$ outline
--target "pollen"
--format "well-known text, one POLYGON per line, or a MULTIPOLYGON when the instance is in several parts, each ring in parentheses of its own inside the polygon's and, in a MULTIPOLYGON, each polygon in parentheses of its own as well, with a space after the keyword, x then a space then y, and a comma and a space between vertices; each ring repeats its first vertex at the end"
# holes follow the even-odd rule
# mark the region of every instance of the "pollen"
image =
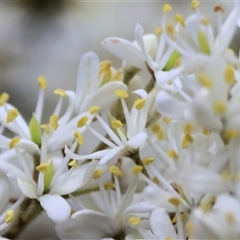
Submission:
POLYGON ((163 29, 159 27, 157 27, 154 32, 156 36, 160 36, 163 32, 163 29))
POLYGON ((214 102, 213 105, 214 112, 219 115, 224 114, 227 112, 227 108, 226 104, 222 101, 220 100, 218 100, 214 102))
POLYGON ((5 219, 5 223, 7 223, 7 224, 11 222, 14 216, 14 211, 13 210, 9 210, 6 212, 5 219))
POLYGON ((138 174, 142 171, 143 167, 144 166, 137 165, 133 167, 132 171, 134 174, 138 174))
POLYGON ((229 66, 226 66, 224 73, 224 79, 227 84, 232 85, 235 81, 234 73, 234 69, 231 65, 227 65, 229 66))
POLYGON ((76 159, 73 160, 68 163, 68 166, 75 168, 78 168, 79 167, 77 163, 76 159))
POLYGON ((164 116, 163 121, 167 124, 169 123, 173 120, 171 118, 165 117, 164 116))
POLYGON ((9 123, 15 120, 19 114, 19 111, 16 109, 11 109, 9 110, 8 111, 6 121, 8 123, 9 123))
POLYGON ((143 109, 144 105, 145 107, 146 99, 137 99, 134 103, 135 108, 138 110, 139 110, 143 109))
POLYGON ((54 114, 50 117, 49 122, 50 126, 55 130, 57 129, 59 125, 58 122, 58 115, 54 114))
POLYGON ((89 108, 88 112, 89 110, 89 113, 94 114, 98 112, 99 112, 100 108, 96 106, 91 106, 93 107, 89 108))
POLYGON ((39 77, 38 78, 38 83, 41 89, 44 90, 45 90, 47 86, 47 82, 45 77, 41 76, 39 77))
POLYGON ((148 166, 154 162, 154 157, 146 157, 148 158, 144 158, 142 161, 145 166, 148 166))
POLYGON ((40 127, 44 129, 46 133, 50 133, 50 129, 51 129, 49 124, 42 124, 44 125, 40 125, 42 126, 40 127))
POLYGON ((110 173, 119 177, 123 175, 122 171, 116 166, 110 166, 108 169, 110 173))
POLYGON ((104 184, 104 189, 106 190, 115 189, 115 184, 111 182, 107 182, 105 183, 104 184))
POLYGON ((13 149, 16 145, 20 143, 20 138, 18 137, 16 137, 12 139, 9 144, 9 149, 13 149))
POLYGON ((74 134, 74 137, 77 141, 80 146, 82 146, 84 143, 84 139, 81 133, 76 131, 74 134))
POLYGON ((101 169, 96 169, 93 174, 93 178, 96 179, 100 178, 103 173, 103 170, 101 169))
POLYGON ((178 198, 174 197, 173 197, 169 199, 168 198, 168 202, 173 205, 177 207, 177 205, 178 207, 181 202, 178 198))
POLYGON ((170 150, 169 149, 167 153, 168 157, 169 157, 175 160, 178 160, 179 157, 175 150, 171 149, 170 150))
POLYGON ((196 0, 192 0, 191 5, 191 9, 195 9, 199 7, 200 6, 200 2, 196 0))
POLYGON ((3 92, 0 96, 0 107, 4 105, 8 100, 9 99, 9 95, 8 94, 4 92, 4 94, 3 92))
POLYGON ((39 165, 36 167, 37 172, 38 171, 44 173, 46 173, 48 169, 48 164, 47 163, 43 163, 39 165))
POLYGON ((118 120, 112 120, 111 123, 112 128, 115 129, 119 128, 123 126, 122 122, 118 120))
POLYGON ((130 95, 126 92, 128 91, 120 90, 121 89, 115 91, 115 95, 120 98, 126 98, 130 95))
POLYGON ((178 14, 177 15, 176 14, 174 18, 175 22, 179 23, 178 22, 184 27, 185 27, 185 22, 182 16, 178 14))
POLYGON ((173 9, 172 8, 169 4, 164 4, 162 10, 164 13, 169 12, 173 9))
POLYGON ((81 128, 81 127, 85 126, 88 121, 88 117, 87 116, 83 116, 77 123, 77 128, 81 128))
POLYGON ((197 78, 199 82, 202 86, 207 88, 211 88, 213 87, 213 83, 211 79, 207 76, 203 74, 199 74, 198 73, 197 78))
POLYGON ((62 89, 59 88, 54 90, 54 94, 58 95, 62 97, 66 97, 67 96, 66 92, 62 89))
POLYGON ((134 226, 142 224, 141 223, 141 219, 142 218, 133 216, 128 219, 129 224, 134 226))

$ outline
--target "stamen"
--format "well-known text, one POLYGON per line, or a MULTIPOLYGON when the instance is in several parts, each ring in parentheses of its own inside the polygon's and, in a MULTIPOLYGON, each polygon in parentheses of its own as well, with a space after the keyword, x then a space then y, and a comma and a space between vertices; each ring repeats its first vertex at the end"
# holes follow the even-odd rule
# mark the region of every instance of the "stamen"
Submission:
POLYGON ((120 98, 126 98, 130 95, 126 92, 128 91, 120 90, 121 89, 115 91, 115 95, 120 98))
POLYGON ((113 75, 112 80, 114 81, 118 81, 122 80, 123 76, 123 75, 122 71, 118 71, 113 75))
POLYGON ((7 223, 7 224, 11 222, 14 216, 14 211, 13 210, 9 210, 6 212, 5 219, 5 223, 7 223))
POLYGON ((55 130, 57 129, 59 125, 58 122, 58 115, 53 114, 50 118, 49 121, 50 126, 55 130))
POLYGON ((138 165, 137 165, 133 167, 132 171, 134 174, 138 174, 142 171, 143 167, 144 166, 138 165))
POLYGON ((93 178, 96 179, 100 178, 103 173, 103 170, 101 169, 96 169, 93 174, 93 178))
POLYGON ((145 166, 147 166, 153 163, 154 161, 154 157, 147 157, 146 159, 145 157, 142 161, 145 166))
POLYGON ((36 167, 36 170, 43 173, 46 173, 48 169, 48 163, 43 163, 39 165, 36 167))
POLYGON ((213 83, 211 79, 207 76, 203 74, 197 74, 197 78, 199 82, 202 86, 207 88, 211 88, 213 87, 213 83))
POLYGON ((158 185, 160 182, 158 178, 156 177, 154 177, 153 180, 154 183, 158 185))
POLYGON ((8 110, 6 122, 9 123, 15 120, 19 114, 19 111, 16 109, 12 109, 8 110))
POLYGON ((224 13, 225 12, 224 7, 220 5, 216 5, 213 10, 215 11, 213 12, 219 12, 224 13))
POLYGON ((192 125, 190 124, 186 124, 184 131, 185 134, 191 134, 192 129, 192 125))
POLYGON ((167 155, 171 158, 175 160, 178 160, 179 157, 175 150, 171 149, 169 151, 168 149, 167 155))
POLYGON ((79 167, 76 160, 75 159, 71 161, 68 163, 68 166, 75 168, 78 168, 79 167))
POLYGON ((67 96, 66 92, 62 89, 59 88, 54 90, 54 94, 58 95, 62 97, 66 97, 67 96))
POLYGON ((41 129, 42 127, 44 129, 46 133, 50 133, 50 129, 51 129, 49 124, 43 124, 45 125, 41 125, 41 129))
POLYGON ((162 130, 159 124, 156 123, 151 126, 151 130, 156 134, 158 140, 162 140, 164 137, 163 131, 162 130))
POLYGON ((169 12, 173 9, 172 8, 169 4, 164 4, 162 10, 164 13, 169 12))
POLYGON ((106 190, 115 189, 115 184, 111 182, 107 182, 105 183, 104 184, 104 189, 106 190))
POLYGON ((84 144, 84 139, 81 133, 76 131, 74 134, 74 137, 77 141, 80 146, 84 144))
POLYGON ((111 66, 111 62, 108 60, 104 60, 106 61, 102 61, 100 64, 100 66, 99 75, 100 75, 109 71, 111 66))
POLYGON ((44 90, 45 90, 47 86, 47 82, 45 77, 41 76, 39 77, 38 78, 38 83, 41 89, 44 90))
POLYGON ((141 219, 142 218, 133 216, 128 219, 129 224, 134 226, 142 224, 141 223, 141 219))
POLYGON ((16 145, 20 143, 20 138, 18 137, 16 137, 12 139, 9 144, 9 149, 13 149, 16 145))
POLYGON ((228 142, 232 139, 238 136, 238 131, 234 129, 227 129, 229 130, 225 130, 222 135, 222 138, 227 142, 228 142))
POLYGON ((176 14, 174 18, 175 22, 179 23, 178 22, 184 27, 185 27, 185 22, 182 16, 178 14, 177 15, 176 14))
POLYGON ((231 65, 227 65, 229 66, 226 66, 224 73, 224 79, 227 84, 232 85, 235 81, 234 73, 234 69, 231 65))
POLYGON ((213 104, 213 108, 215 113, 221 115, 221 114, 225 114, 227 110, 227 106, 226 105, 223 101, 219 100, 217 102, 216 100, 213 104))
POLYGON ((186 134, 182 140, 182 148, 185 149, 189 146, 189 144, 193 142, 193 139, 190 134, 186 134))
POLYGON ((160 36, 163 32, 163 29, 159 27, 157 27, 154 32, 156 36, 160 36))
POLYGON ((114 119, 116 120, 112 120, 111 123, 112 128, 115 129, 122 127, 123 125, 121 121, 114 119))
POLYGON ((173 120, 171 118, 165 117, 164 116, 163 121, 167 124, 169 123, 173 120))
POLYGON ((116 166, 110 166, 108 169, 110 173, 119 177, 123 175, 122 171, 116 166))
POLYGON ((141 110, 145 105, 146 101, 146 99, 137 99, 134 103, 134 105, 137 110, 141 110))
POLYGON ((0 107, 4 105, 8 100, 9 99, 9 95, 8 94, 4 92, 4 94, 3 92, 0 96, 0 107))
POLYGON ((88 112, 89 110, 89 113, 94 114, 98 112, 99 112, 100 108, 96 106, 91 106, 93 107, 89 108, 88 112))
POLYGON ((191 3, 191 9, 195 9, 199 7, 200 6, 200 2, 196 0, 193 0, 191 3))
POLYGON ((177 205, 178 207, 181 202, 178 198, 173 197, 169 199, 168 198, 168 202, 173 205, 177 207, 177 205))
POLYGON ((211 131, 208 130, 204 128, 203 127, 202 132, 203 134, 207 136, 211 134, 211 131))
POLYGON ((86 116, 83 117, 79 120, 77 124, 77 128, 81 128, 81 127, 85 126, 88 121, 88 117, 86 116))

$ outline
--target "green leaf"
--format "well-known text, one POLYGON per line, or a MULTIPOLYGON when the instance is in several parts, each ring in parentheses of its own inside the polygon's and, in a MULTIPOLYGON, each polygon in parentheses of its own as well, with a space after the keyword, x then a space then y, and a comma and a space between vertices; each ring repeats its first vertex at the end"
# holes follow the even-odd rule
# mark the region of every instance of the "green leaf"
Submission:
POLYGON ((41 128, 39 123, 35 116, 35 114, 33 114, 31 119, 29 123, 29 128, 32 141, 38 145, 40 148, 41 144, 41 128))
POLYGON ((197 38, 199 46, 199 47, 201 51, 202 52, 208 55, 210 55, 210 51, 206 35, 200 30, 198 30, 197 34, 197 38))

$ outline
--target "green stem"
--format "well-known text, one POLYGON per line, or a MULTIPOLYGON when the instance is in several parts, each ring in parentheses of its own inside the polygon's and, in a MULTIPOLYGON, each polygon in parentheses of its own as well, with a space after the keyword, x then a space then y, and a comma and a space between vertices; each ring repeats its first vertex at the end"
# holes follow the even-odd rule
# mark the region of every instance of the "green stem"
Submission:
POLYGON ((3 236, 3 237, 11 239, 16 239, 19 235, 32 220, 37 217, 42 210, 42 208, 40 204, 37 200, 33 199, 25 198, 20 206, 18 211, 15 215, 14 218, 10 224, 10 228, 8 230, 3 236))

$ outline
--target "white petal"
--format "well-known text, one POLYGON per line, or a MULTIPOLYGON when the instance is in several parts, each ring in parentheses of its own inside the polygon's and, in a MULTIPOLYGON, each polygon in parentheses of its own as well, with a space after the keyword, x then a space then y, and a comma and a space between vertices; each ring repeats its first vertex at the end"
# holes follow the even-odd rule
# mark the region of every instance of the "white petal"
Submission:
POLYGON ((41 205, 48 215, 50 219, 57 223, 63 222, 69 219, 71 212, 71 208, 70 206, 64 198, 58 195, 54 195, 46 194, 42 196, 39 199, 41 205))
POLYGON ((151 216, 150 218, 150 222, 151 228, 153 232, 155 237, 158 239, 167 239, 165 238, 177 239, 177 236, 171 221, 170 218, 164 209, 157 209, 153 211, 151 216))
POLYGON ((22 179, 18 178, 17 181, 18 179, 18 184, 20 189, 23 194, 24 195, 29 198, 33 199, 37 199, 39 197, 36 194, 36 186, 34 186, 31 184, 22 179))
POLYGON ((147 138, 147 134, 145 132, 141 132, 139 133, 133 137, 131 137, 127 143, 127 146, 133 149, 137 149, 141 147, 145 142, 147 138))
POLYGON ((106 38, 102 43, 102 44, 109 52, 123 60, 132 65, 136 67, 141 69, 145 67, 145 61, 144 56, 140 49, 134 46, 133 43, 130 42, 124 39, 109 37, 111 38, 106 38))

